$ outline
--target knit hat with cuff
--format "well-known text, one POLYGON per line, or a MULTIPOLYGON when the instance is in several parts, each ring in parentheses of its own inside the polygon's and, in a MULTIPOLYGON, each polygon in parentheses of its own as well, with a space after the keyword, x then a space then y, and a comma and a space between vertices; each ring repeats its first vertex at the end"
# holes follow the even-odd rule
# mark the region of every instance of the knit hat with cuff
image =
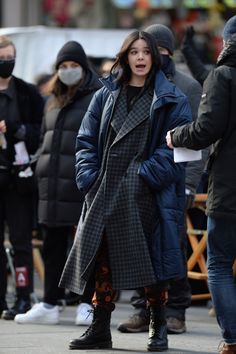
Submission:
POLYGON ((78 42, 74 41, 70 41, 66 43, 65 43, 58 53, 56 60, 55 66, 56 70, 62 62, 67 61, 73 61, 81 65, 84 69, 88 69, 88 64, 87 57, 83 48, 78 42))

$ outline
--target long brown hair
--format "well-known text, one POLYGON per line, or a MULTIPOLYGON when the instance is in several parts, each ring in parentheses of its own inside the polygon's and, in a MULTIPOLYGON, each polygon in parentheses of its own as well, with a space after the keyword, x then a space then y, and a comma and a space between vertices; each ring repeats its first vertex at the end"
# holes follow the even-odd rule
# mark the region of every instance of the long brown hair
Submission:
POLYGON ((123 43, 121 48, 116 57, 115 62, 111 70, 112 74, 116 74, 119 73, 117 79, 118 83, 123 84, 123 83, 128 84, 129 80, 130 82, 132 72, 128 63, 128 57, 129 51, 132 45, 136 40, 141 39, 145 40, 149 48, 152 60, 152 67, 149 73, 145 82, 145 87, 150 86, 148 85, 153 84, 154 80, 155 74, 160 69, 161 65, 161 59, 160 54, 157 47, 156 42, 152 35, 144 31, 134 31, 127 36, 123 43))

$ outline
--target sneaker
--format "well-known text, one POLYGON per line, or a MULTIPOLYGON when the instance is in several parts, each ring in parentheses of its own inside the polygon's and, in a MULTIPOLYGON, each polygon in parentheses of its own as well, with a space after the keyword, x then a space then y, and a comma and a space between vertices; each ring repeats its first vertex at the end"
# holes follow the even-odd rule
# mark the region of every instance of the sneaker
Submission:
POLYGON ((29 324, 27 323, 36 324, 57 324, 59 321, 59 311, 58 306, 55 306, 49 309, 45 307, 43 302, 41 302, 34 305, 31 310, 30 310, 24 314, 19 314, 15 316, 15 322, 21 324, 29 324))
POLYGON ((92 322, 93 318, 93 308, 90 304, 86 303, 80 303, 77 308, 76 313, 75 325, 81 325, 90 326, 92 322))
POLYGON ((181 334, 185 332, 186 332, 186 328, 185 321, 183 320, 178 319, 174 317, 168 317, 167 320, 167 330, 168 334, 181 334))
POLYGON ((124 322, 118 325, 117 329, 121 332, 124 333, 129 333, 148 332, 149 330, 149 317, 147 316, 141 316, 138 314, 134 314, 126 321, 128 322, 124 322))

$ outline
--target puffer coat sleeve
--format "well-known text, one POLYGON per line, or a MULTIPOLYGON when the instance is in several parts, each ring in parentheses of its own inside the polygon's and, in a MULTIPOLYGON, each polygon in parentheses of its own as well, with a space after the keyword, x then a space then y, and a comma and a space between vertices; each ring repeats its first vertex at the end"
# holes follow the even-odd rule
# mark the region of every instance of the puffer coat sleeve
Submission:
POLYGON ((98 147, 99 140, 100 124, 102 117, 102 112, 104 105, 106 94, 104 96, 105 87, 96 92, 92 100, 84 117, 76 139, 76 181, 78 189, 85 194, 96 179, 98 175, 100 166, 99 152, 98 147))
POLYGON ((146 181, 150 187, 156 190, 162 190, 172 184, 178 182, 178 181, 182 175, 181 171, 185 168, 185 163, 175 163, 173 157, 173 150, 168 148, 165 139, 166 134, 168 129, 172 129, 177 125, 182 125, 191 121, 191 112, 190 108, 189 103, 186 97, 181 97, 183 98, 179 98, 178 102, 166 115, 165 123, 164 127, 159 144, 158 144, 150 157, 142 163, 140 168, 139 173, 146 181))

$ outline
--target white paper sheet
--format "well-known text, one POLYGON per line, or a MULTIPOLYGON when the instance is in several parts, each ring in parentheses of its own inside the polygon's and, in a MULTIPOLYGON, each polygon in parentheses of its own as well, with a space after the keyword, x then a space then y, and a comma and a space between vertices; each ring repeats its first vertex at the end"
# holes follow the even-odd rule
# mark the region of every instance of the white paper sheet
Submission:
POLYGON ((188 162, 192 161, 201 160, 202 158, 202 151, 200 150, 193 150, 181 147, 177 148, 174 148, 174 160, 176 163, 183 162, 188 162))
POLYGON ((27 164, 29 161, 29 156, 26 147, 25 143, 22 141, 17 143, 14 146, 16 154, 15 157, 15 163, 16 165, 27 164))

